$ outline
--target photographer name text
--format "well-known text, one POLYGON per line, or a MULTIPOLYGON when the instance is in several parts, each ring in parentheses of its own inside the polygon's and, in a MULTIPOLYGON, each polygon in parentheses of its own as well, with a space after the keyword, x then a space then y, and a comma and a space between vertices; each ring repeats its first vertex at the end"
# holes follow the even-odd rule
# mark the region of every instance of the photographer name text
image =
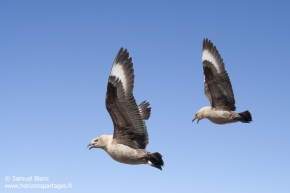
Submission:
POLYGON ((39 176, 24 176, 26 177, 20 176, 11 176, 11 180, 9 181, 22 182, 27 182, 34 181, 43 182, 47 182, 49 181, 49 177, 39 176))

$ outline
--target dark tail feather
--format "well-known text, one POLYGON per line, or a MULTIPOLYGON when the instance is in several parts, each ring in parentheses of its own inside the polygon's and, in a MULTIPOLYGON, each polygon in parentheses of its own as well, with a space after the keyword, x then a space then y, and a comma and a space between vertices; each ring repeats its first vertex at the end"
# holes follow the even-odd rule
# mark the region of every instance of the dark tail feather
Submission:
POLYGON ((152 153, 148 155, 148 161, 150 161, 149 164, 150 165, 153 167, 155 167, 161 170, 162 170, 162 166, 164 166, 164 163, 162 159, 162 155, 160 153, 156 152, 154 153, 152 153))
POLYGON ((237 114, 239 114, 241 118, 240 121, 243 123, 250 123, 252 121, 252 117, 250 112, 248 110, 240 113, 237 114))

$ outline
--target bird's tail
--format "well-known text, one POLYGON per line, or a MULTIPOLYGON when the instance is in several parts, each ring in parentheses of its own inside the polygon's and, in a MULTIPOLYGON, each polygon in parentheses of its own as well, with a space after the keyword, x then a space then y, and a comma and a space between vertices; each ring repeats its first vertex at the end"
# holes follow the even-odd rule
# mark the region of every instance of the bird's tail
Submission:
POLYGON ((240 121, 243 123, 250 123, 252 121, 252 117, 250 112, 248 110, 240 113, 238 113, 240 116, 240 121))
POLYGON ((162 166, 164 166, 164 162, 163 161, 162 156, 161 154, 157 152, 153 153, 149 153, 148 151, 148 158, 147 156, 148 164, 151 165, 153 167, 155 167, 161 170, 162 170, 162 166))

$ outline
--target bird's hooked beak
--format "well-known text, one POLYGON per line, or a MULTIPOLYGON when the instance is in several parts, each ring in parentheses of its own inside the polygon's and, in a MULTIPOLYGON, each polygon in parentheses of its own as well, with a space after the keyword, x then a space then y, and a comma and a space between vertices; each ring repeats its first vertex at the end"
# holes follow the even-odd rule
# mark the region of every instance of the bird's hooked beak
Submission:
POLYGON ((200 119, 195 115, 194 119, 191 121, 194 122, 197 118, 197 124, 198 124, 200 119))
POLYGON ((89 150, 93 148, 95 148, 93 143, 89 143, 87 146, 88 149, 89 147, 89 150))

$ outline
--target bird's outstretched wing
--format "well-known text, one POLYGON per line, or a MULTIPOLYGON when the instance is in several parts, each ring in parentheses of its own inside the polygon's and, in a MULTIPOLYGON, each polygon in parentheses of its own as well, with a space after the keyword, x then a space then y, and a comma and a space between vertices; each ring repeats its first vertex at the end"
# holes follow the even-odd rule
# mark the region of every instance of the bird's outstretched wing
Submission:
POLYGON ((227 110, 235 111, 236 107, 235 106, 235 101, 231 83, 228 75, 225 69, 223 61, 218 51, 211 41, 206 38, 203 40, 202 53, 202 59, 204 74, 204 90, 205 94, 209 100, 213 108, 227 110))
POLYGON ((106 107, 112 119, 114 126, 114 133, 113 138, 117 143, 126 145, 136 149, 145 149, 148 142, 148 135, 145 123, 143 120, 145 118, 149 119, 150 113, 149 103, 140 104, 138 108, 132 92, 134 85, 134 72, 132 60, 129 56, 129 53, 126 48, 125 51, 122 47, 117 54, 112 67, 108 82, 106 97, 106 107))

